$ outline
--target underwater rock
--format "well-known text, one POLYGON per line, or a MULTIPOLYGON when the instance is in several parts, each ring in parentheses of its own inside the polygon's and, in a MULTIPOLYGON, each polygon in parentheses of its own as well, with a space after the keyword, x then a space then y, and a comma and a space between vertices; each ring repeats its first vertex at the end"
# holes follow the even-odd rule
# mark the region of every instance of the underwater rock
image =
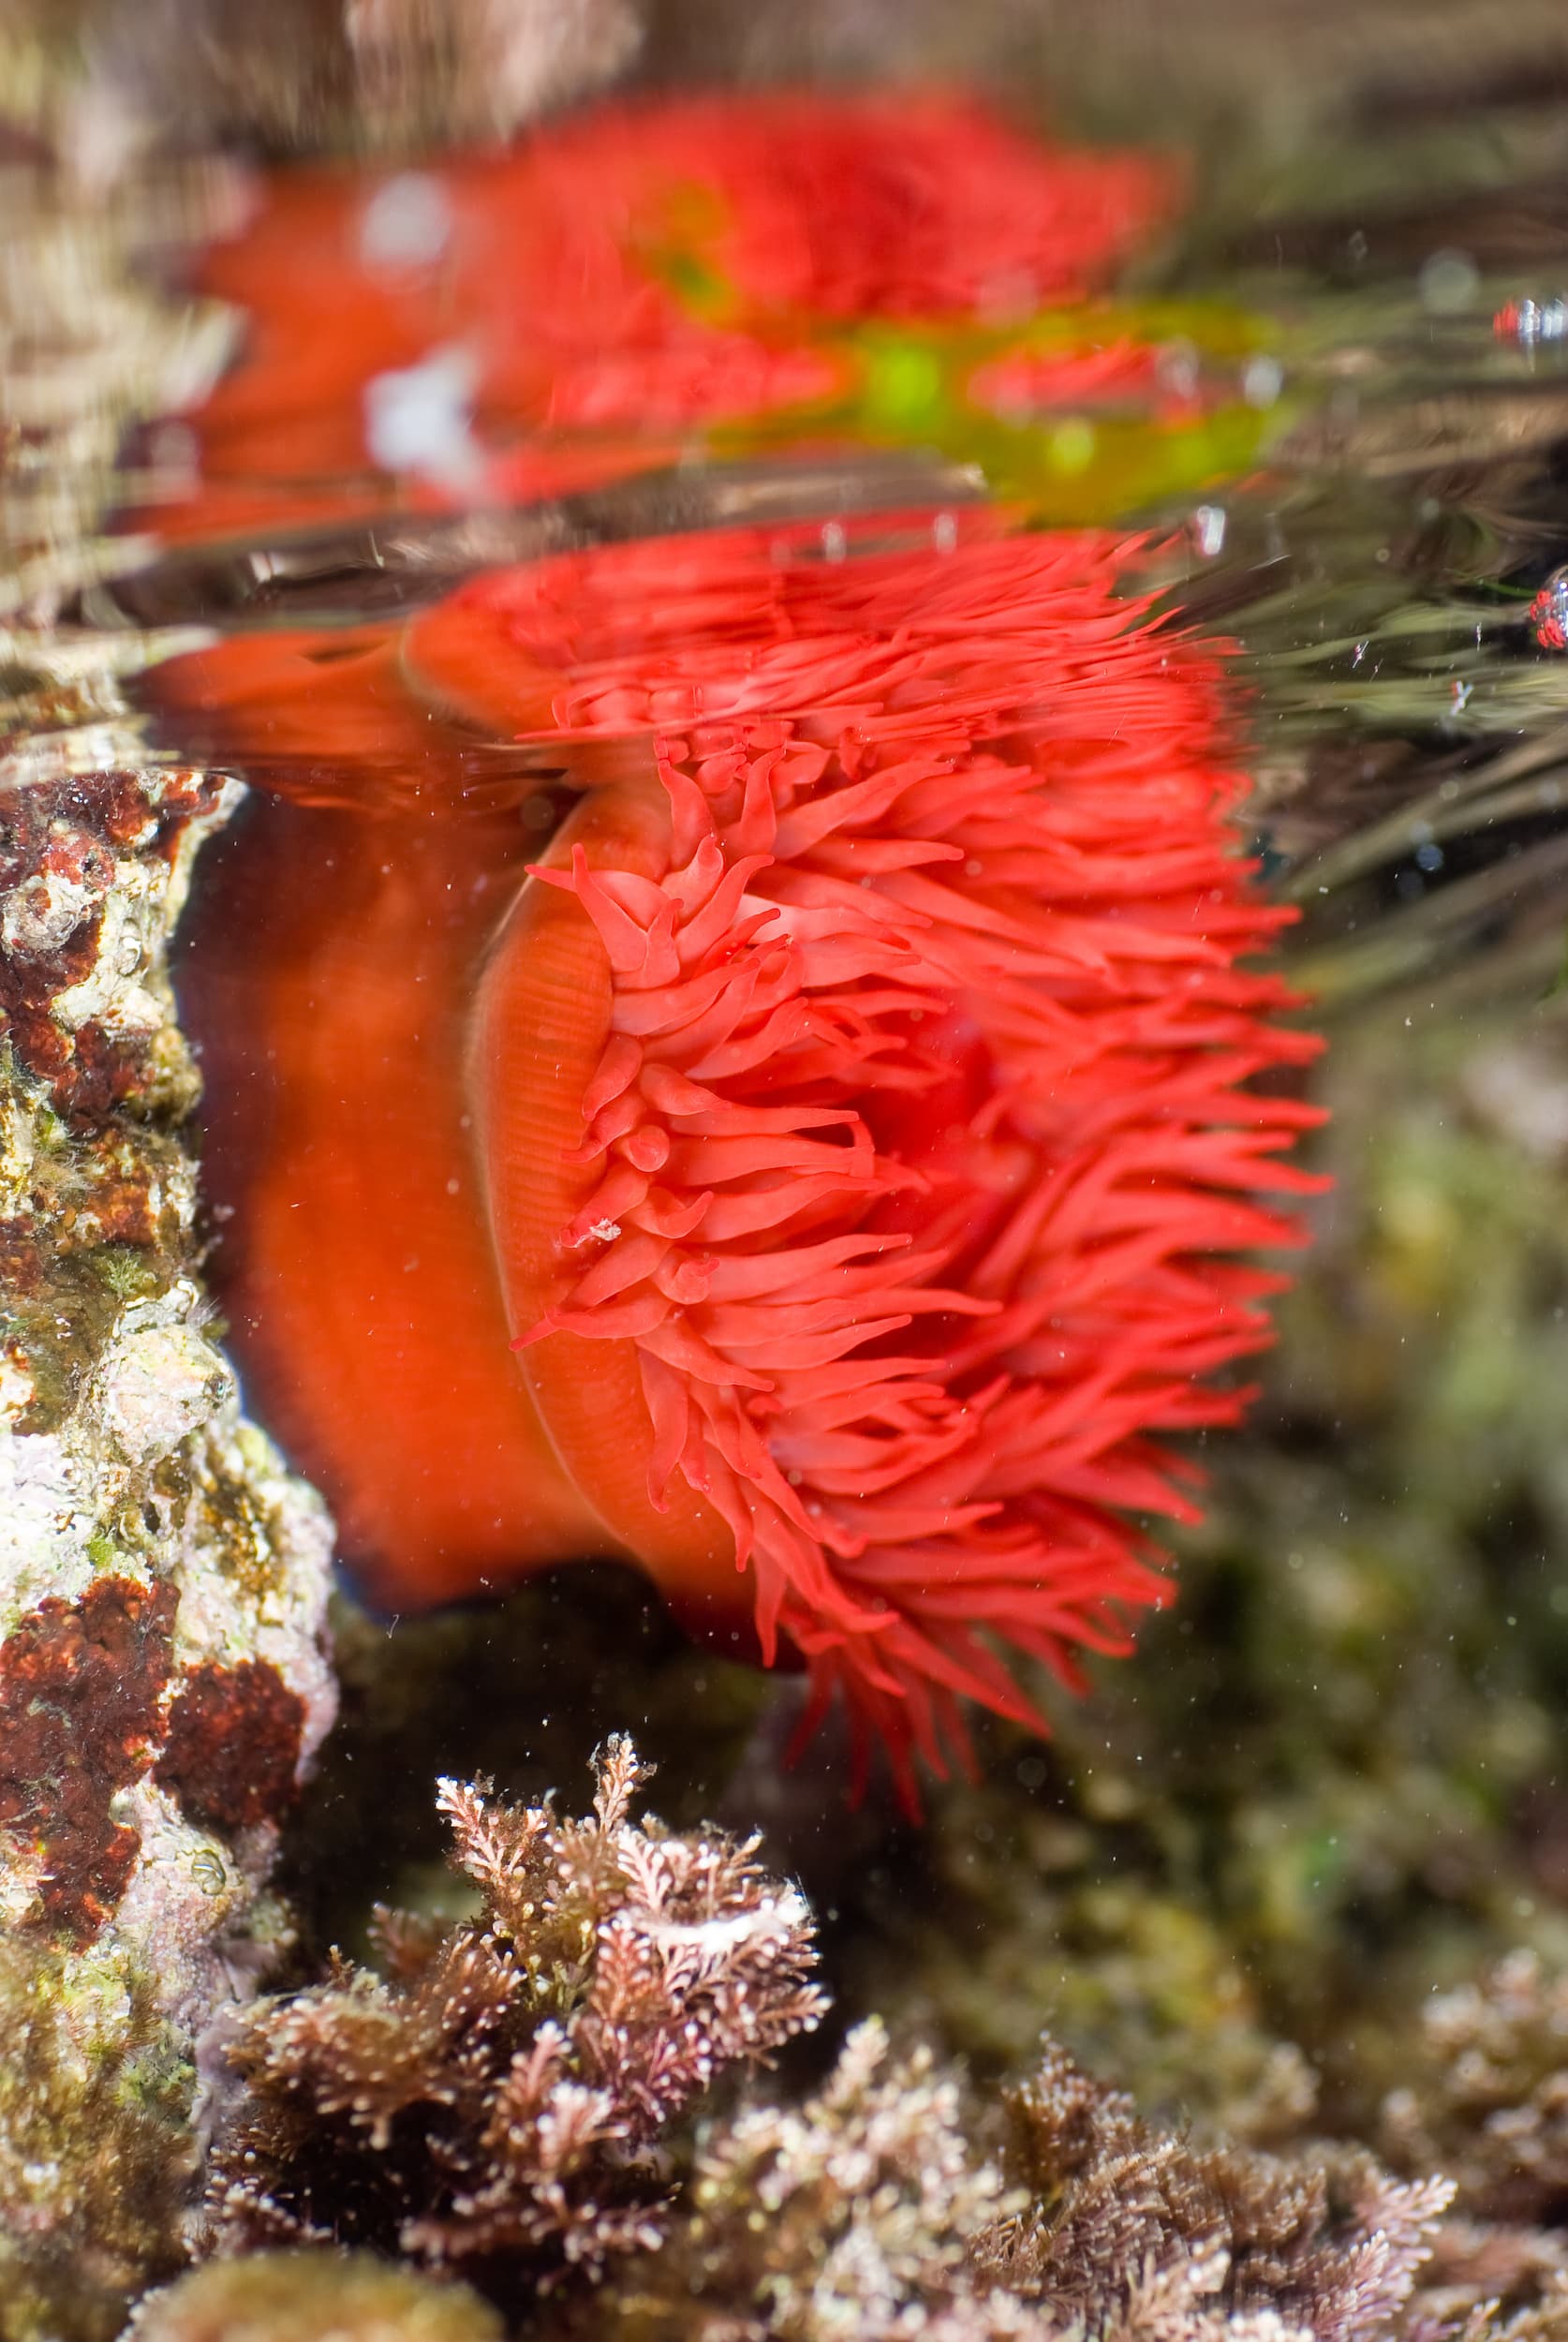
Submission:
POLYGON ((504 2330, 498 2315, 463 2284, 434 2282, 363 2255, 303 2249, 259 2254, 201 2268, 142 2302, 126 2332, 126 2342, 502 2342, 504 2330))
POLYGON ((199 1084, 173 1017, 163 956, 199 845, 239 798, 235 784, 129 763, 81 773, 37 743, 1 766, 0 988, 9 1042, 0 1066, 0 1221, 6 1300, 0 1389, 0 2023, 22 2050, 0 2095, 0 2333, 16 2337, 111 2333, 135 2279, 177 2262, 180 2197, 190 2182, 197 2042, 215 2008, 244 1991, 284 1923, 264 1890, 282 1816, 335 1705, 321 1630, 332 1535, 324 1509, 243 1417, 196 1273, 194 1168, 180 1130, 199 1084))
POLYGON ((198 1276, 195 1165, 184 1127, 200 1085, 175 1017, 165 956, 198 849, 241 800, 237 783, 151 762, 124 704, 122 676, 150 654, 146 639, 63 620, 68 600, 127 555, 91 536, 125 431, 141 413, 199 389, 223 346, 214 315, 166 305, 129 278, 130 257, 195 218, 213 224, 200 172, 114 216, 44 162, 18 174, 0 307, 0 371, 15 430, 0 465, 0 508, 8 553, 0 652, 0 2330, 7 2342, 96 2342, 117 2332, 130 2293, 183 2259, 179 2222, 193 2178, 200 2038, 288 1932, 265 1884, 283 1812, 335 1704, 321 1633, 331 1535, 324 1509, 243 1417, 198 1276))

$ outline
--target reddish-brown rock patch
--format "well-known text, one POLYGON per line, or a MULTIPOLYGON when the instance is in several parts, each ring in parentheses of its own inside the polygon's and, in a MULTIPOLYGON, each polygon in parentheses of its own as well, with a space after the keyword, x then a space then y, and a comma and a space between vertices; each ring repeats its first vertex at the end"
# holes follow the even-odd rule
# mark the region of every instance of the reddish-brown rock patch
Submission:
POLYGON ((178 1796, 187 1815, 210 1826, 233 1830, 278 1816, 293 1800, 304 1718, 304 1703, 268 1661, 246 1660, 229 1668, 209 1662, 189 1670, 169 1713, 166 1743, 154 1777, 178 1796))
POLYGON ((40 1890, 41 1919, 81 1945, 92 1939, 117 1906, 140 1847, 137 1831, 111 1816, 111 1799, 148 1770, 161 1697, 169 1678, 171 1632, 179 1597, 173 1586, 108 1576, 96 1581, 77 1603, 50 1596, 22 1619, 0 1648, 0 1825, 37 1849, 47 1868, 40 1890))
POLYGON ((141 1035, 115 1035, 96 1018, 72 1026, 55 1018, 58 996, 87 978, 96 958, 105 900, 113 883, 116 859, 125 852, 150 852, 170 860, 187 823, 211 805, 216 785, 197 773, 165 776, 155 802, 135 773, 111 771, 23 789, 0 827, 0 1010, 21 1065, 48 1085, 53 1108, 78 1130, 100 1130, 121 1105, 146 1085, 149 1051, 141 1035))

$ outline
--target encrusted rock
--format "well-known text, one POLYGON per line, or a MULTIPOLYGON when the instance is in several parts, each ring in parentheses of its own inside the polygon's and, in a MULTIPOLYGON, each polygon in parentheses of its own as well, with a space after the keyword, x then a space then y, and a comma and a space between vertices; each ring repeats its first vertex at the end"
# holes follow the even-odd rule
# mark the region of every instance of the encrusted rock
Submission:
POLYGON ((60 600, 105 566, 105 548, 80 541, 125 422, 142 406, 188 391, 192 350, 219 348, 207 324, 165 313, 112 278, 125 255, 103 223, 72 222, 43 173, 0 299, 0 361, 32 433, 0 482, 17 559, 5 576, 0 689, 0 2026, 11 2049, 0 2084, 0 2335, 7 2342, 92 2342, 113 2332, 140 2283, 178 2264, 184 2199, 191 2182, 200 2038, 261 1968, 287 1923, 264 1890, 282 1816, 333 1711, 322 1622, 332 1532, 323 1509, 242 1415, 198 1275, 195 1164, 185 1126, 200 1085, 175 1018, 166 952, 200 845, 240 801, 236 782, 150 760, 118 683, 146 646, 57 627, 60 600), (54 310, 88 423, 33 371, 12 309, 37 334, 54 310), (38 452, 52 448, 76 504, 42 502, 38 452))
POLYGON ((271 2252, 206 2266, 144 2302, 128 2331, 127 2342, 501 2342, 503 2328, 499 2316, 465 2285, 433 2282, 364 2255, 318 2250, 271 2252))
POLYGON ((243 1416, 197 1273, 194 1166, 183 1127, 199 1086, 174 1017, 165 952, 199 843, 238 801, 234 784, 130 761, 141 746, 126 726, 112 768, 72 770, 81 739, 44 743, 0 765, 0 2026, 22 2049, 11 2084, 0 2085, 0 2335, 16 2339, 110 2335, 140 2281, 177 2265, 203 2032, 263 1968, 286 1921, 264 1890, 282 1818, 333 1710, 322 1621, 332 1532, 323 1508, 243 1416))

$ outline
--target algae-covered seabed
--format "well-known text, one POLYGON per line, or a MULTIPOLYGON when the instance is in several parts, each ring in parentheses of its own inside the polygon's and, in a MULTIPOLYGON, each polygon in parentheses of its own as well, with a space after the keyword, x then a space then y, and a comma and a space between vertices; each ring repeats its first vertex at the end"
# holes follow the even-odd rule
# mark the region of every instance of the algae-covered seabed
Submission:
MULTIPOLYGON (((147 646, 85 625, 74 597, 113 559, 95 534, 128 431, 221 363, 224 324, 167 290, 168 253, 221 217, 233 194, 216 155, 257 123, 274 143, 429 135, 428 107, 466 128, 486 12, 466 12, 447 82, 383 76, 357 113, 330 11, 300 9, 295 64, 221 11, 182 16, 6 19, 4 374, 6 872, 1 898, 7 1447, 0 1594, 0 2335, 110 2338, 141 2288, 179 2267, 194 2176, 199 2036, 259 1972, 303 1981, 334 1941, 358 1953, 377 1899, 437 1908, 451 1894, 433 1779, 491 1773, 508 1796, 574 1785, 607 1729, 635 1732, 668 1821, 753 1828, 818 1908, 836 2023, 871 2013, 966 2060, 978 2088, 1027 2068, 1043 2026, 1145 2108, 1267 2145, 1318 2130, 1368 2140, 1408 2170, 1472 2157, 1479 2113, 1536 2094, 1513 2132, 1550 2206, 1562 2172, 1549 2047, 1568 1951, 1568 1003, 1550 812, 1568 674, 1529 652, 1508 588, 1552 567, 1565 539, 1550 367, 1525 400, 1485 331, 1493 289, 1550 293, 1568 284, 1566 38, 1553 10, 1468 7, 1278 11, 1105 8, 1089 41, 1067 7, 1001 11, 762 10, 749 23, 694 6, 653 11, 643 72, 973 67, 1056 95, 1070 122, 1174 140, 1195 157, 1196 226, 1151 272, 1287 315, 1320 393, 1283 487, 1289 574, 1266 596, 1247 567, 1264 515, 1237 502, 1230 555, 1191 586, 1193 602, 1240 640, 1255 698, 1260 828, 1274 882, 1310 909, 1294 958, 1320 991, 1323 1196, 1249 1430, 1211 1443, 1207 1520, 1179 1537, 1179 1599, 1076 1705, 1053 1697, 1054 1742, 988 1727, 980 1783, 937 1788, 918 1831, 877 1798, 848 1817, 832 1739, 783 1771, 794 1691, 692 1651, 628 1576, 569 1571, 496 1607, 387 1630, 341 1605, 333 1627, 342 1713, 290 1808, 333 1702, 320 1638, 329 1537, 319 1506, 243 1415, 200 1288, 191 1065, 173 1019, 165 953, 170 923, 236 788, 148 761, 120 687, 147 646), (206 1719, 256 1753, 244 1787, 218 1779, 206 1719), (1416 849, 1440 837, 1465 875, 1424 896, 1416 849), (1487 2000, 1428 2005, 1524 1950, 1487 2000)), ((583 11, 606 70, 636 27, 609 8, 583 11)))

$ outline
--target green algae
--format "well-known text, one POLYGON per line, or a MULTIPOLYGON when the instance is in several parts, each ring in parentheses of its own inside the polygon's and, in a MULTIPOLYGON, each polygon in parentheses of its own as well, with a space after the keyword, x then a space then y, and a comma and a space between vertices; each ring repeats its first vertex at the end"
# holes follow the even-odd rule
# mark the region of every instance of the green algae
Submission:
POLYGON ((193 2065, 156 2009, 150 1979, 12 1940, 0 1944, 0 2021, 7 2045, 0 2083, 0 2332, 6 2342, 111 2342, 136 2292, 152 2276, 174 2271, 184 2258, 180 2221, 195 2162, 189 2123, 195 2078, 193 2065))

